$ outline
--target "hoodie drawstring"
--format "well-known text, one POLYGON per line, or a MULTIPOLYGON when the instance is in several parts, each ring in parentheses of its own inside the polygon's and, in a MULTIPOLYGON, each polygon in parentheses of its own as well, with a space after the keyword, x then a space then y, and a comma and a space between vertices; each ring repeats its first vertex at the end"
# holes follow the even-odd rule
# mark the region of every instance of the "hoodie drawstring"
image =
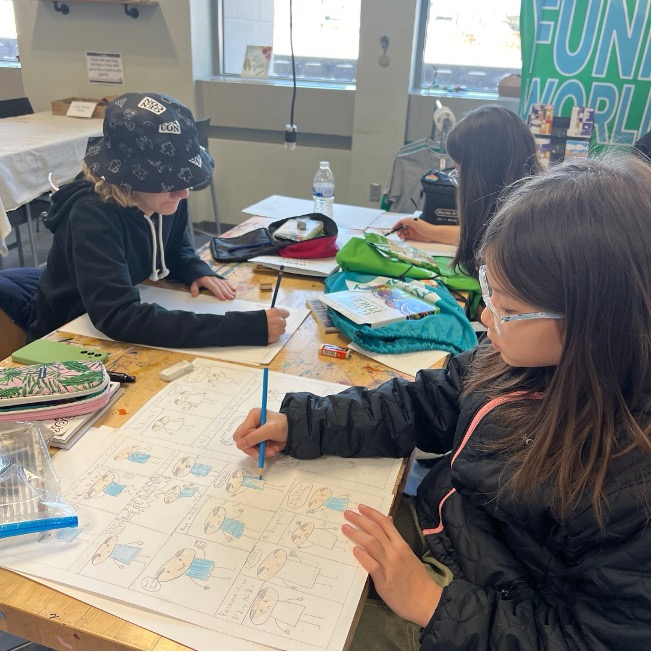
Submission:
POLYGON ((155 282, 165 278, 169 275, 169 271, 166 266, 162 232, 162 218, 159 213, 158 226, 158 248, 157 245, 157 240, 155 228, 151 218, 146 215, 143 215, 149 225, 152 239, 152 271, 149 278, 155 282), (160 274, 156 267, 157 249, 160 249, 161 267, 160 274))

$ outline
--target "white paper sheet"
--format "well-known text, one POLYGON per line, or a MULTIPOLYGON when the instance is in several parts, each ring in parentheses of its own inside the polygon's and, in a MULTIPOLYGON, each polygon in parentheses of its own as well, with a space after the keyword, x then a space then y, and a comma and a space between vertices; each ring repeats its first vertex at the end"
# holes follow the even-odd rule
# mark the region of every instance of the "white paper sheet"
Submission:
MULTIPOLYGON (((119 431, 91 431, 74 447, 55 456, 54 464, 62 485, 62 495, 78 509, 79 526, 0 541, 3 566, 147 609, 244 640, 291 650, 343 649, 367 576, 352 555, 351 545, 340 531, 344 510, 363 502, 387 514, 402 467, 401 460, 323 458, 301 461, 281 455, 266 464, 263 479, 258 479, 257 463, 236 449, 231 434, 251 407, 260 405, 262 374, 256 369, 197 358, 193 372, 170 383, 135 414, 119 431)), ((267 404, 275 411, 287 391, 303 389, 322 395, 345 389, 340 385, 270 372, 267 404)))
MULTIPOLYGON (((182 310, 205 314, 223 315, 228 311, 243 311, 267 309, 270 305, 236 299, 232 301, 218 301, 213 297, 202 294, 193 298, 189 293, 142 285, 138 285, 141 301, 148 303, 156 303, 170 310, 182 310)), ((191 349, 174 348, 169 350, 239 363, 264 364, 270 363, 310 312, 305 308, 288 308, 290 315, 287 320, 286 332, 276 343, 266 346, 249 346, 207 347, 191 349)), ((65 332, 108 340, 112 340, 93 326, 88 315, 84 314, 58 329, 65 332)))
MULTIPOLYGON (((312 200, 300 199, 274 195, 244 209, 242 212, 255 216, 272 217, 278 219, 312 213, 314 209, 312 200)), ((376 209, 335 203, 333 207, 333 219, 340 228, 363 230, 372 224, 383 211, 376 209)))
POLYGON ((429 368, 444 359, 449 353, 445 351, 426 350, 420 351, 396 354, 385 354, 369 351, 352 342, 348 344, 348 348, 398 371, 414 376, 419 370, 429 368))

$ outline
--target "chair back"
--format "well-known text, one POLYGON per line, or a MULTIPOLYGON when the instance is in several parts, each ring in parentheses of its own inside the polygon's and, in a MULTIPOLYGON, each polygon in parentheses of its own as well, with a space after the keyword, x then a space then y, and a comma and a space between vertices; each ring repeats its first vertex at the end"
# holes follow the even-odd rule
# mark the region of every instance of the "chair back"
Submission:
POLYGON ((0 331, 4 335, 0 341, 0 360, 9 356, 15 351, 25 345, 29 326, 32 318, 34 301, 39 280, 43 271, 42 268, 30 268, 23 267, 0 270, 0 331))
POLYGON ((195 121, 197 132, 198 140, 201 146, 208 150, 208 136, 211 118, 204 119, 206 120, 195 121))
POLYGON ((33 109, 29 100, 26 96, 21 98, 17 98, 0 101, 0 118, 4 118, 20 116, 34 113, 33 109))

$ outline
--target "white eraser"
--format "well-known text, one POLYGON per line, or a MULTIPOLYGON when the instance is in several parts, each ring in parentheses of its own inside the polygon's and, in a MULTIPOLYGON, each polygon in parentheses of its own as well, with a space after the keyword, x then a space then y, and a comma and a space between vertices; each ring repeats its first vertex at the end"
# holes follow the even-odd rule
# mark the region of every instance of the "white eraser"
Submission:
POLYGON ((194 370, 191 362, 186 361, 182 361, 160 372, 159 375, 160 379, 168 382, 180 377, 194 370))

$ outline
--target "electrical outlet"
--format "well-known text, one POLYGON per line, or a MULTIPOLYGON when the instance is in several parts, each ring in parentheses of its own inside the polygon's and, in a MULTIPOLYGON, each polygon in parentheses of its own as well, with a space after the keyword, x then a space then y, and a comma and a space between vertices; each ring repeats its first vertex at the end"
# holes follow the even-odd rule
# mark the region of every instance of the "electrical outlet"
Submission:
POLYGON ((380 184, 376 183, 372 183, 370 186, 369 197, 369 201, 374 202, 380 202, 381 198, 381 188, 380 184))

